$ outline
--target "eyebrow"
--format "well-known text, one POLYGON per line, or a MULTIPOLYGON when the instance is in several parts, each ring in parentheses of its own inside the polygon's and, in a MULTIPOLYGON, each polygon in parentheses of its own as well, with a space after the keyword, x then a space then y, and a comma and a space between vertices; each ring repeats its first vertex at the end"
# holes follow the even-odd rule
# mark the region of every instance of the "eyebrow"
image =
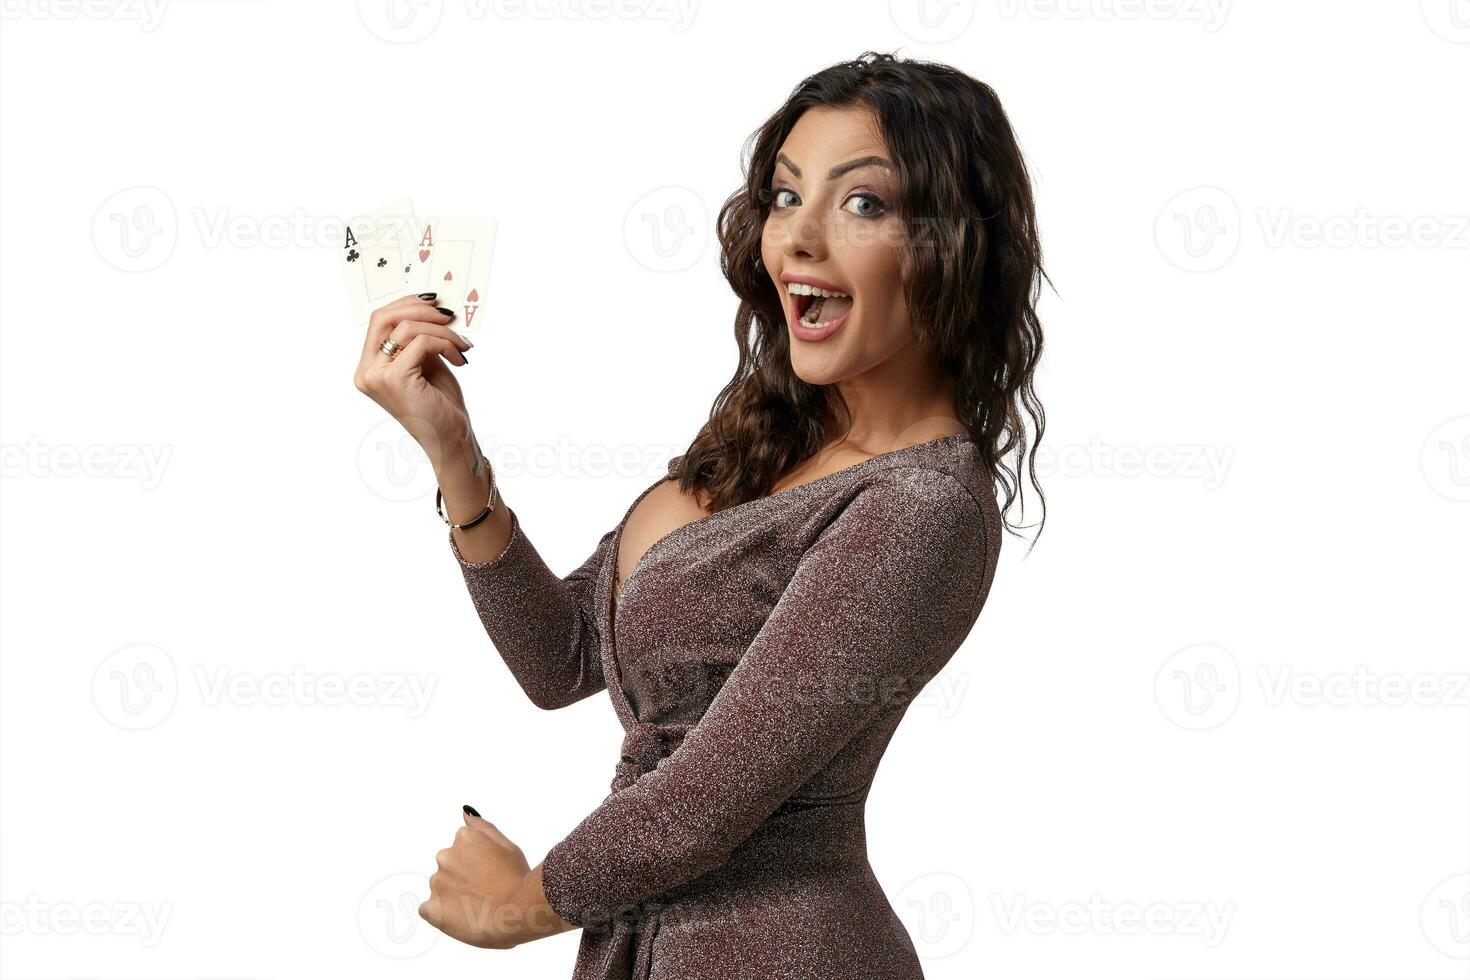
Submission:
MULTIPOLYGON (((870 155, 845 162, 832 167, 827 174, 827 180, 834 180, 848 172, 865 166, 877 166, 891 171, 892 167, 888 160, 880 156, 870 155)), ((783 153, 778 152, 777 161, 784 164, 798 179, 802 176, 800 168, 788 157, 783 153)))

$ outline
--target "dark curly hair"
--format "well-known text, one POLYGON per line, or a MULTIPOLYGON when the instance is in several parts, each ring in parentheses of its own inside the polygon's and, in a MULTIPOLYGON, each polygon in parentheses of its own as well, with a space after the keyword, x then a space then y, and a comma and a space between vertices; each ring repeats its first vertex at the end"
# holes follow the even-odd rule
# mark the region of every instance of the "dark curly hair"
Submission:
POLYGON ((874 113, 894 162, 898 197, 894 209, 902 224, 901 275, 913 327, 956 387, 955 413, 983 452, 993 478, 1003 487, 1005 513, 1021 492, 1021 472, 1029 454, 1029 479, 1045 506, 1035 469, 1035 448, 1044 430, 1044 413, 1031 384, 1043 341, 1035 304, 1044 278, 1030 177, 1009 122, 992 88, 947 65, 867 51, 856 59, 823 69, 800 82, 782 107, 750 136, 743 151, 744 186, 725 200, 718 217, 722 272, 741 301, 734 324, 740 359, 734 377, 718 394, 705 425, 687 450, 677 473, 683 491, 700 490, 714 512, 767 494, 779 478, 839 437, 848 410, 836 386, 807 384, 793 372, 782 301, 761 262, 761 242, 771 199, 768 188, 778 151, 801 115, 812 107, 866 107, 874 113), (1034 439, 1028 447, 1023 411, 1034 421, 1034 439))

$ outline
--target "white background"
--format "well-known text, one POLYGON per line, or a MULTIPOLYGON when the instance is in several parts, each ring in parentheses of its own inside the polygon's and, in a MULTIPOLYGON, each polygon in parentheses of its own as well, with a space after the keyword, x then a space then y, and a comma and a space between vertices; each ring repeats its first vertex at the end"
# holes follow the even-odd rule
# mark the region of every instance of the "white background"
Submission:
POLYGON ((1464 0, 833 2, 424 3, 392 27, 383 4, 184 0, 159 5, 3 3, 3 841, 3 977, 569 976, 577 933, 498 953, 461 946, 416 920, 428 873, 471 802, 538 860, 606 793, 620 738, 605 695, 550 714, 530 706, 483 635, 432 507, 432 476, 350 380, 359 348, 334 266, 342 219, 407 194, 418 208, 499 219, 486 327, 460 376, 504 492, 553 569, 573 569, 693 434, 734 365, 733 300, 718 271, 713 215, 739 181, 741 143, 807 73, 873 48, 953 63, 997 88, 1033 168, 1049 272, 1040 391, 1050 421, 1041 456, 1050 520, 1035 550, 1012 537, 976 630, 898 730, 869 800, 871 861, 935 978, 1444 979, 1470 976, 1470 711, 1466 686, 1470 465, 1467 314, 1470 7, 1464 0))

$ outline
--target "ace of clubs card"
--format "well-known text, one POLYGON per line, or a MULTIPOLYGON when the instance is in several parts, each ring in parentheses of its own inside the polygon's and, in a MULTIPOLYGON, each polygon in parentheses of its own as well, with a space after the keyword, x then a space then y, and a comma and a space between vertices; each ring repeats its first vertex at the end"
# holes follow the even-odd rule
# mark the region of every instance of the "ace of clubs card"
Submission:
POLYGON ((410 200, 405 198, 352 219, 346 223, 338 262, 341 267, 352 313, 353 326, 364 326, 374 309, 403 295, 412 253, 410 248, 417 225, 410 200))
POLYGON ((421 222, 409 248, 406 293, 437 293, 434 304, 454 311, 457 319, 448 325, 462 334, 468 334, 476 328, 480 310, 487 292, 487 282, 497 223, 488 218, 436 218, 421 222))

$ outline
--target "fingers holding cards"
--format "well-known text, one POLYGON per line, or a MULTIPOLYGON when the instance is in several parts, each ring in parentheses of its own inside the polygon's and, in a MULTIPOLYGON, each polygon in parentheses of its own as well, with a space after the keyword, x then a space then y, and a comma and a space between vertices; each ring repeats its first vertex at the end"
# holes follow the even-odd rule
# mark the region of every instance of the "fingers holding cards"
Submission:
POLYGON ((426 300, 420 296, 406 296, 374 310, 370 321, 360 363, 361 371, 383 370, 395 366, 433 368, 432 362, 421 365, 419 357, 409 361, 403 361, 407 348, 415 337, 424 334, 440 339, 451 345, 458 356, 445 356, 455 366, 469 363, 463 352, 473 346, 473 342, 459 334, 454 328, 455 319, 446 309, 436 307, 433 300, 426 300), (397 352, 391 355, 384 353, 382 346, 386 339, 397 345, 397 352))
POLYGON ((496 231, 496 221, 485 218, 432 218, 420 223, 409 249, 406 287, 410 293, 436 292, 438 304, 454 311, 458 319, 458 329, 463 333, 477 332, 482 304, 487 293, 490 264, 496 231))
POLYGON ((398 323, 403 320, 419 318, 432 321, 452 322, 452 316, 437 309, 434 300, 426 300, 416 295, 408 295, 392 301, 379 307, 371 312, 366 334, 365 349, 376 350, 386 338, 390 337, 398 323))
POLYGON ((419 333, 413 337, 393 360, 393 368, 405 371, 412 369, 423 370, 425 358, 435 355, 440 356, 454 364, 468 364, 467 358, 452 341, 426 333, 419 333))
POLYGON ((474 344, 465 334, 479 333, 496 230, 494 219, 437 217, 428 220, 416 219, 411 202, 406 197, 346 222, 339 258, 354 325, 367 325, 362 364, 367 369, 390 360, 402 367, 442 370, 434 354, 454 365, 469 363, 463 352, 474 344), (403 348, 390 359, 381 350, 384 340, 390 339, 403 348), (415 355, 405 362, 411 346, 415 355))
MULTIPOLYGON (((449 326, 439 323, 422 320, 405 319, 398 322, 390 335, 393 342, 405 348, 418 336, 427 336, 439 339, 452 346, 456 353, 461 354, 473 346, 473 342, 459 334, 449 326)), ((466 357, 451 358, 454 364, 468 363, 466 357)))

